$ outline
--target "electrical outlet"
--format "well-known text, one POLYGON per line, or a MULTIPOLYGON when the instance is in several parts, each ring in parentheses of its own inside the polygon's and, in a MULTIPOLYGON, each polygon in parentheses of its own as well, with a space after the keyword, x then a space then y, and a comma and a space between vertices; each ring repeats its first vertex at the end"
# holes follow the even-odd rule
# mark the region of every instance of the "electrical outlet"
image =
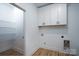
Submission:
POLYGON ((44 42, 44 45, 46 45, 46 42, 44 42))
POLYGON ((43 32, 42 34, 41 32, 41 36, 44 36, 43 32))

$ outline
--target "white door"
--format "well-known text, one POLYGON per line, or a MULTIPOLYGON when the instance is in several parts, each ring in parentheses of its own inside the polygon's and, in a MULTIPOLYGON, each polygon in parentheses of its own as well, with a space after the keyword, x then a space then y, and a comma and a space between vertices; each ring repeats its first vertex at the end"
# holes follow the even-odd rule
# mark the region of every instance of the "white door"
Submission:
POLYGON ((18 48, 22 50, 24 54, 25 46, 24 33, 24 11, 14 6, 15 7, 14 18, 15 20, 16 18, 16 25, 17 23, 16 32, 17 30, 16 34, 17 38, 15 44, 15 48, 18 48))

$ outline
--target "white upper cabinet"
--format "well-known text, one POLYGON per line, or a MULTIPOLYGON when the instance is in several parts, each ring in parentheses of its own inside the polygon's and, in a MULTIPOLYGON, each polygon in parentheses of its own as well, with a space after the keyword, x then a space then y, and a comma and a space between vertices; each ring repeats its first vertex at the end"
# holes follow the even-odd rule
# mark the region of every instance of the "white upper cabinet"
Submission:
POLYGON ((44 7, 38 8, 38 16, 39 22, 39 26, 43 26, 54 25, 66 25, 67 23, 67 4, 52 4, 44 7))
POLYGON ((58 4, 58 18, 59 24, 64 25, 68 24, 67 23, 67 4, 58 4))
POLYGON ((50 14, 51 18, 50 21, 51 21, 50 25, 56 25, 57 23, 58 16, 57 18, 58 14, 57 16, 57 6, 58 8, 57 4, 51 4, 53 5, 49 5, 51 6, 50 9, 51 13, 50 14))
POLYGON ((39 25, 40 26, 50 25, 50 13, 49 9, 50 11, 50 6, 46 6, 38 9, 38 13, 39 25))

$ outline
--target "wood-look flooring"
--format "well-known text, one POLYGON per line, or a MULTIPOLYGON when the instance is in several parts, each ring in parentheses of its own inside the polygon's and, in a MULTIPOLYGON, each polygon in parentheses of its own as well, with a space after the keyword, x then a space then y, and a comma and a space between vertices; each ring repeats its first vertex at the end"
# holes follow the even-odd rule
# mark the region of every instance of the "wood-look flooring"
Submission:
POLYGON ((24 55, 18 52, 13 49, 10 49, 6 51, 0 53, 0 56, 22 56, 24 55))
MULTIPOLYGON (((40 48, 32 55, 35 56, 73 56, 69 54, 66 54, 62 52, 55 51, 42 48, 40 48)), ((24 56, 24 55, 18 52, 13 49, 10 49, 6 51, 0 53, 0 56, 24 56)))
POLYGON ((32 55, 35 56, 73 56, 69 54, 66 54, 63 52, 54 51, 42 48, 40 48, 32 55))

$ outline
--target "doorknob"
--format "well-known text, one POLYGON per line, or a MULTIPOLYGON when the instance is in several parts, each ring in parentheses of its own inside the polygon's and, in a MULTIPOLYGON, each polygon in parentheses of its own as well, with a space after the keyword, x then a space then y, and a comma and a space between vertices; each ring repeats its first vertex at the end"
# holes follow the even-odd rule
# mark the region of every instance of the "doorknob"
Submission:
POLYGON ((22 38, 24 39, 24 35, 22 38))

